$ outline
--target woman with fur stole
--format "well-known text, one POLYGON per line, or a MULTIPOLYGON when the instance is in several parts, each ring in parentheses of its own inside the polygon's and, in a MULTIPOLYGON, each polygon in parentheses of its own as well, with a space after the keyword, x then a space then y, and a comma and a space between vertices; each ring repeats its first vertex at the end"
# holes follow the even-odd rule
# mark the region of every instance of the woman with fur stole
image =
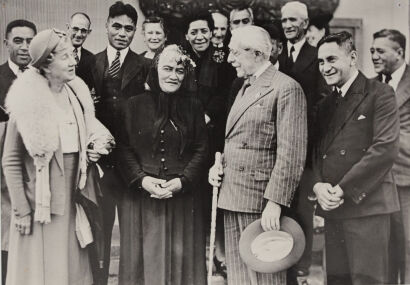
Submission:
POLYGON ((88 221, 83 208, 74 202, 74 196, 77 190, 83 196, 97 204, 98 189, 94 187, 86 187, 87 177, 87 164, 98 160, 101 154, 107 154, 110 144, 95 150, 88 150, 87 146, 91 137, 104 137, 106 141, 112 140, 110 133, 95 119, 93 102, 88 89, 84 82, 74 75, 76 62, 73 56, 71 42, 62 32, 52 29, 40 32, 33 38, 29 50, 32 59, 31 67, 17 78, 10 89, 6 99, 6 106, 10 114, 4 148, 3 167, 11 199, 12 211, 7 279, 6 284, 11 285, 92 285, 93 280, 87 246, 93 240, 88 221))

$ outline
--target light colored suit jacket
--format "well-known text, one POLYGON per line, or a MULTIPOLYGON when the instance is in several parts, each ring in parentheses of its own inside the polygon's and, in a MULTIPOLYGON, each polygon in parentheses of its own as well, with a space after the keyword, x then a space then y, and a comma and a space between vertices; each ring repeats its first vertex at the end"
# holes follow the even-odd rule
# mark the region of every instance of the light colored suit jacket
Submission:
POLYGON ((224 166, 224 175, 221 187, 218 208, 239 212, 259 213, 263 211, 267 199, 285 206, 289 206, 300 179, 305 161, 307 145, 307 127, 306 100, 299 83, 277 70, 271 64, 241 96, 242 87, 236 98, 229 113, 226 129, 223 168, 224 166))
POLYGON ((405 187, 406 186, 410 186, 410 66, 407 65, 403 76, 399 82, 396 92, 397 105, 399 110, 400 130, 400 145, 399 154, 393 166, 393 173, 395 177, 396 183, 399 186, 405 187))

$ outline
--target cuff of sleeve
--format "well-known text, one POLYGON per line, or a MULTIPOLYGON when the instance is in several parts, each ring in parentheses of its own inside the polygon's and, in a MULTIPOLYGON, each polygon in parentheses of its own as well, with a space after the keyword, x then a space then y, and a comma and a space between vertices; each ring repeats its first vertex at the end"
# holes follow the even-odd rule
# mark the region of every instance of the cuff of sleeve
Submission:
POLYGON ((359 204, 366 198, 367 194, 367 193, 360 191, 360 189, 356 187, 351 188, 350 191, 348 191, 346 190, 350 188, 349 187, 341 183, 339 183, 339 185, 344 192, 344 196, 346 196, 350 197, 355 204, 359 204))
POLYGON ((128 188, 135 188, 142 189, 142 182, 143 178, 147 176, 145 173, 144 175, 140 175, 131 180, 131 181, 128 186, 130 187, 128 188))

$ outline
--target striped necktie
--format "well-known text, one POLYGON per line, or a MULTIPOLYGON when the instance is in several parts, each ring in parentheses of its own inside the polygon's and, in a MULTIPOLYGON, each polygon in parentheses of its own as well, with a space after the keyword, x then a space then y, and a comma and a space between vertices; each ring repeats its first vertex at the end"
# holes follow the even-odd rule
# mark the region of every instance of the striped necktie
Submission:
POLYGON ((75 47, 73 53, 74 51, 74 57, 76 62, 76 66, 78 66, 80 60, 78 54, 78 49, 76 48, 75 47))
POLYGON ((113 78, 118 76, 119 75, 120 67, 120 51, 117 50, 116 56, 111 65, 108 71, 108 75, 113 78))

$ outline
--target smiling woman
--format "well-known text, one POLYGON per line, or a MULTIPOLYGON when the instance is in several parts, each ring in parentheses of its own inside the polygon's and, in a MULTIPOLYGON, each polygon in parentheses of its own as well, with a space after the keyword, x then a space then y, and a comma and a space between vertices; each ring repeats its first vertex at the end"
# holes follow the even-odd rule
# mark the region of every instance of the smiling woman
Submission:
POLYGON ((142 31, 144 36, 144 40, 148 47, 148 51, 144 52, 142 55, 147 58, 151 59, 155 58, 153 57, 160 52, 164 46, 167 39, 166 35, 166 31, 163 18, 158 17, 149 17, 145 19, 142 25, 142 31))
POLYGON ((75 76, 75 61, 70 40, 64 33, 54 29, 50 29, 38 33, 31 42, 29 49, 32 66, 15 80, 6 98, 6 106, 10 114, 5 141, 3 159, 4 172, 11 198, 11 205, 14 210, 11 220, 7 282, 8 285, 31 284, 92 285, 93 281, 88 250, 84 247, 93 241, 84 239, 86 232, 77 230, 88 223, 94 224, 85 217, 84 210, 78 203, 79 196, 95 204, 98 202, 88 197, 98 197, 94 186, 85 188, 87 180, 87 165, 100 158, 100 154, 109 152, 103 147, 98 151, 87 151, 87 141, 98 133, 99 137, 111 137, 108 131, 94 118, 94 107, 88 88, 83 81, 75 76), (79 223, 79 215, 85 224, 79 223))

